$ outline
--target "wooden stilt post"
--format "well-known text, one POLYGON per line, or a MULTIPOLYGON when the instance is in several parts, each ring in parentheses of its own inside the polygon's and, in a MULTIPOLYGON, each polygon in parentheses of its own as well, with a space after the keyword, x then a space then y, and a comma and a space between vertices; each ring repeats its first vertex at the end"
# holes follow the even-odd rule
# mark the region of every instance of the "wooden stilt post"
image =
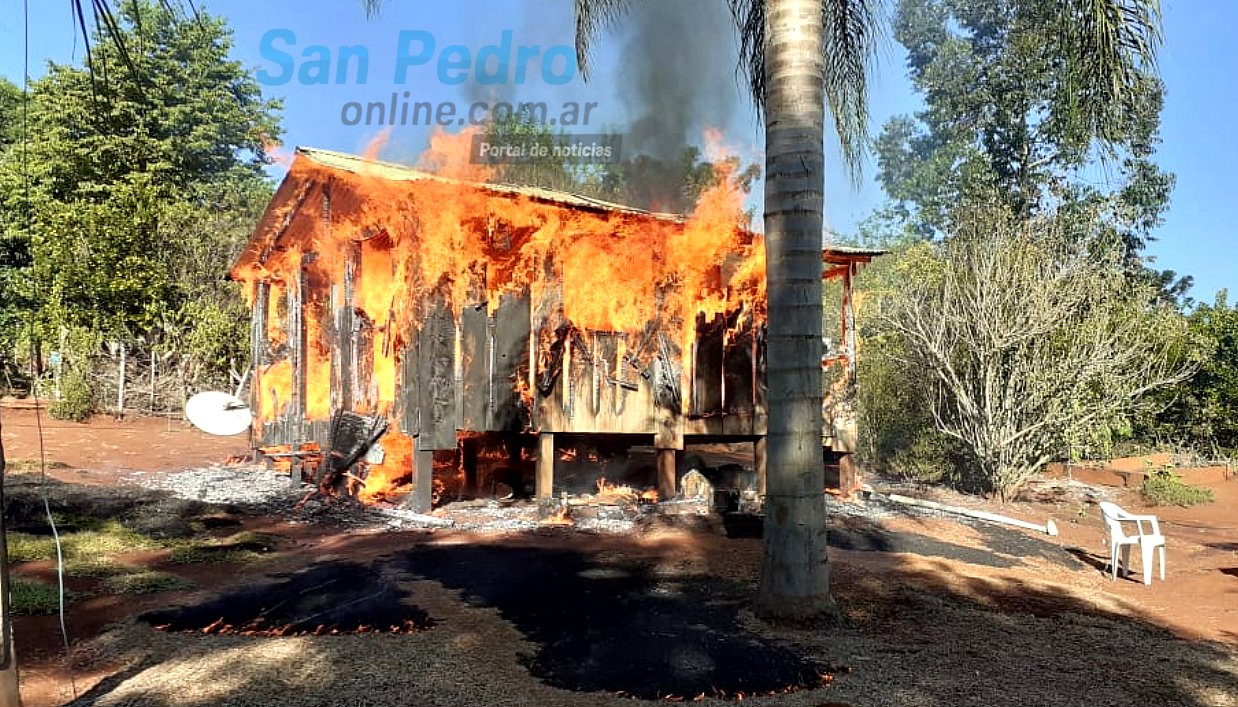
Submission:
POLYGON ((754 470, 756 474, 758 495, 762 497, 766 496, 767 466, 767 437, 761 436, 755 439, 753 443, 754 461, 754 470))
POLYGON ((535 484, 535 499, 547 499, 552 497, 553 492, 555 450, 554 433, 540 433, 539 438, 539 448, 536 471, 535 484))
POLYGON ((841 495, 845 497, 850 497, 857 493, 860 489, 860 479, 854 453, 847 452, 841 455, 839 461, 839 490, 841 495))
POLYGON ((433 460, 434 450, 424 450, 418 449, 414 452, 413 487, 408 504, 410 509, 418 513, 429 513, 432 506, 433 478, 433 460))
POLYGON ((677 484, 676 453, 676 449, 657 449, 657 487, 659 500, 669 500, 674 498, 678 495, 677 484))

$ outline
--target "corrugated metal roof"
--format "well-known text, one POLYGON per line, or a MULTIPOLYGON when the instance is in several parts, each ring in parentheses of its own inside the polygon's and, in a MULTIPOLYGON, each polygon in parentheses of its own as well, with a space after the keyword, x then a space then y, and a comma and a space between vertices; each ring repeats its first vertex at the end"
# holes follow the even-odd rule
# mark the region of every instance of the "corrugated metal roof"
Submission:
MULTIPOLYGON (((296 157, 327 168, 394 181, 426 181, 465 186, 498 194, 518 196, 577 209, 586 209, 598 212, 625 214, 677 223, 684 223, 688 217, 680 214, 653 212, 572 193, 532 187, 473 182, 446 178, 399 164, 369 159, 357 155, 310 147, 297 147, 296 157)), ((285 226, 298 205, 283 203, 293 199, 291 175, 297 168, 293 165, 253 233, 249 242, 235 261, 232 271, 234 278, 242 265, 264 262, 266 252, 274 244, 282 229, 278 222, 282 217, 285 226), (291 206, 293 212, 281 213, 277 205, 291 206)), ((889 251, 827 244, 823 249, 823 260, 834 263, 863 262, 889 251)))
POLYGON ((446 178, 398 164, 370 159, 356 155, 309 147, 297 147, 297 154, 323 166, 395 181, 433 181, 446 184, 458 184, 496 193, 521 196, 541 201, 598 211, 625 213, 674 222, 683 222, 687 218, 680 214, 653 212, 577 194, 534 187, 489 183, 482 183, 446 178))
POLYGON ((833 253, 846 256, 861 256, 874 257, 887 254, 891 251, 884 249, 862 248, 862 247, 833 244, 826 244, 823 250, 827 253, 833 253))

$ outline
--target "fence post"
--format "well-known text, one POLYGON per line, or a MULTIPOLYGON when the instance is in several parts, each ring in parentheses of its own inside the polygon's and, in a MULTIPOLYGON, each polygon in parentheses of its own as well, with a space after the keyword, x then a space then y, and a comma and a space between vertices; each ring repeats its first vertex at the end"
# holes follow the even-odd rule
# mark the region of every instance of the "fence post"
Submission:
POLYGON ((154 348, 152 346, 150 353, 150 413, 153 417, 156 407, 156 357, 154 348))
POLYGON ((119 343, 119 351, 118 381, 117 402, 117 419, 123 419, 124 413, 126 365, 126 347, 123 341, 119 343))

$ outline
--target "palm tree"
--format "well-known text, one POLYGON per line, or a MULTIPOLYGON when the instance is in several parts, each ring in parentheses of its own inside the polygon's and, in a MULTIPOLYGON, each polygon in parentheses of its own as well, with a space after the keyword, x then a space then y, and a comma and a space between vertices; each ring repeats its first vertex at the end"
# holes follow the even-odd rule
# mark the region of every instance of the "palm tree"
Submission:
MULTIPOLYGON (((756 106, 764 115, 766 145, 764 228, 766 236, 768 293, 768 409, 767 487, 762 574, 754 608, 766 618, 801 621, 832 616, 836 610, 829 589, 821 451, 822 236, 824 192, 824 109, 828 103, 845 158, 855 176, 866 137, 866 83, 870 57, 880 25, 882 0, 728 0, 741 36, 741 62, 756 106)), ((1159 0, 1045 0, 1054 11, 1044 14, 1067 39, 1067 62, 1080 99, 1072 106, 1075 118, 1102 142, 1120 116, 1110 109, 1139 94, 1139 71, 1152 67, 1160 37, 1159 0)), ((603 26, 619 20, 631 0, 575 0, 576 41, 579 63, 587 79, 587 48, 603 26)))
MULTIPOLYGON (((825 105, 829 104, 846 161, 857 168, 865 143, 867 115, 866 91, 869 61, 875 42, 880 0, 727 0, 741 36, 741 62, 754 102, 765 118, 766 159, 764 189, 768 295, 767 374, 769 412, 763 566, 755 606, 759 615, 774 619, 801 620, 832 616, 836 611, 829 589, 822 452, 822 273, 825 105)), ((625 0, 575 0, 576 44, 581 73, 588 78, 588 48, 601 28, 620 19, 629 2, 625 0)))

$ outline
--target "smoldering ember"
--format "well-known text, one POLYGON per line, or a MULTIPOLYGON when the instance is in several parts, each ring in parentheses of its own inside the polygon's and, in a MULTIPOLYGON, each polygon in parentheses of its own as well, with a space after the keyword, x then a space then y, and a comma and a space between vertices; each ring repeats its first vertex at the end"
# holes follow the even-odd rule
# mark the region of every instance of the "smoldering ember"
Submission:
MULTIPOLYGON (((452 177, 325 150, 301 148, 232 272, 243 284, 252 309, 253 401, 260 452, 293 474, 303 473, 324 494, 350 495, 365 503, 398 503, 425 513, 446 497, 531 496, 562 515, 567 497, 618 486, 649 502, 674 503, 685 443, 752 442, 756 473, 732 475, 718 490, 756 500, 764 493, 764 436, 766 431, 764 250, 761 237, 744 228, 741 189, 726 172, 700 199, 693 216, 649 212, 566 193, 482 183, 483 166, 461 164, 452 177), (654 463, 613 466, 610 478, 577 475, 564 467, 579 454, 608 458, 634 447, 653 448, 654 463), (459 463, 442 462, 459 450, 459 463)), ((823 449, 844 492, 854 491, 855 414, 828 401, 823 449)), ((825 276, 842 280, 842 322, 851 322, 850 282, 857 269, 881 251, 834 247, 824 250, 825 276)), ((854 333, 845 325, 842 347, 827 363, 844 371, 835 392, 845 400, 855 369, 854 333)), ((469 135, 436 137, 443 161, 467 152, 469 135)))

